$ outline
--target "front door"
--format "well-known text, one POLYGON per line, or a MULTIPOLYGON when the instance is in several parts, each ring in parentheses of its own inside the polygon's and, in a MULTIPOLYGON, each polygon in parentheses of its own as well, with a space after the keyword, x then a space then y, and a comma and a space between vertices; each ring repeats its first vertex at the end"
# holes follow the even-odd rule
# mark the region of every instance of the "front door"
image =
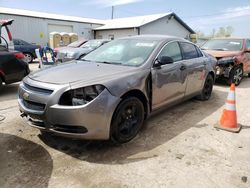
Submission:
POLYGON ((170 104, 178 100, 180 100, 184 97, 187 80, 187 74, 185 69, 183 69, 183 63, 181 51, 178 42, 170 42, 163 47, 160 53, 157 58, 159 58, 162 56, 167 56, 171 57, 174 61, 174 63, 165 65, 162 66, 157 68, 155 67, 152 68, 152 108, 153 110, 159 108, 164 105, 170 104))

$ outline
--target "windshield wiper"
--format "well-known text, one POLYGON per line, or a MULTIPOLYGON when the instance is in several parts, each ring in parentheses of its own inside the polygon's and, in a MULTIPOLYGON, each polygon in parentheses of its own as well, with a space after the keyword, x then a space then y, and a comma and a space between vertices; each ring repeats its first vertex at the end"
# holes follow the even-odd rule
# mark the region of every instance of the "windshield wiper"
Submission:
POLYGON ((212 49, 212 50, 225 51, 229 49, 224 48, 217 48, 216 49, 212 49))
POLYGON ((98 62, 98 63, 111 64, 121 64, 123 63, 116 62, 112 62, 104 61, 100 62, 102 61, 98 62))

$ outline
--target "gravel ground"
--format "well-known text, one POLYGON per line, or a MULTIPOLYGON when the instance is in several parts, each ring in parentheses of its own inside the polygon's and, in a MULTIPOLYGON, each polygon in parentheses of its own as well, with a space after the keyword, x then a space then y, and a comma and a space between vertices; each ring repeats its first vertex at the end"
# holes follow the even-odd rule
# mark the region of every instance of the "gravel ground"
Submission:
MULTIPOLYGON (((250 79, 246 77, 236 91, 237 101, 238 122, 244 125, 239 134, 214 129, 213 125, 217 122, 221 114, 227 94, 229 90, 228 86, 221 84, 216 84, 211 100, 205 102, 190 100, 162 112, 148 119, 139 135, 131 142, 116 147, 107 141, 92 141, 74 140, 47 135, 40 135, 39 131, 28 126, 26 122, 21 117, 17 105, 16 95, 18 84, 14 84, 4 87, 0 94, 0 187, 99 187, 172 187, 206 187, 239 188, 250 187, 250 107, 249 97, 250 89, 250 79)), ((35 63, 30 65, 32 70, 37 69, 37 64, 35 63)))

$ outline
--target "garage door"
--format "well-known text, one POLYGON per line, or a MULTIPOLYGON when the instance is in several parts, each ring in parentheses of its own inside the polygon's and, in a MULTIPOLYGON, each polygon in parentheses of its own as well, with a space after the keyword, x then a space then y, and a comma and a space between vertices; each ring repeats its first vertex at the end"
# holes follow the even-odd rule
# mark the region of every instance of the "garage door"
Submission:
POLYGON ((60 25, 48 24, 48 34, 52 32, 63 32, 72 33, 73 31, 73 26, 64 25, 60 25))

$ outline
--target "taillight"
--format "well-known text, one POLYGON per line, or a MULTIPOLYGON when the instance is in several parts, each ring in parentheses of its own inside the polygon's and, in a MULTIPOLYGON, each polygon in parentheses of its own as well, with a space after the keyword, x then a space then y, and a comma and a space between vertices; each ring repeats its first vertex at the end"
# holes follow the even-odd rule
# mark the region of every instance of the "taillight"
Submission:
POLYGON ((23 53, 19 52, 17 53, 15 53, 15 57, 18 59, 24 59, 24 57, 25 57, 23 53))

